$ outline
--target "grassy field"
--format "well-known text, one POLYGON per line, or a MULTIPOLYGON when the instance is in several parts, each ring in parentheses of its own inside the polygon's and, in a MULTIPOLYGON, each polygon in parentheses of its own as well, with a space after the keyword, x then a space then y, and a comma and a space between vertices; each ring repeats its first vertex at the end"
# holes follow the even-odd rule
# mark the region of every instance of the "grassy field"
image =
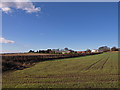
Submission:
POLYGON ((118 53, 116 52, 110 52, 106 53, 95 55, 79 57, 74 58, 60 59, 49 61, 40 62, 35 65, 35 66, 21 70, 5 72, 3 74, 3 80, 2 85, 3 83, 3 88, 118 88, 118 53))

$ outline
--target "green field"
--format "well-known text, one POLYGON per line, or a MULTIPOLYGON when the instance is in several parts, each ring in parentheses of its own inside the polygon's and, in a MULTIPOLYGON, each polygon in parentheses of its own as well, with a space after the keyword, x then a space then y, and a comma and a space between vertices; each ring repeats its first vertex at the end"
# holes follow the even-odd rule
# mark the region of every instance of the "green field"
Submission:
POLYGON ((49 61, 40 62, 38 63, 34 66, 30 68, 27 68, 23 70, 12 71, 6 72, 3 73, 3 88, 118 88, 118 53, 116 52, 110 52, 106 53, 100 54, 95 55, 78 57, 74 58, 60 59, 49 61))

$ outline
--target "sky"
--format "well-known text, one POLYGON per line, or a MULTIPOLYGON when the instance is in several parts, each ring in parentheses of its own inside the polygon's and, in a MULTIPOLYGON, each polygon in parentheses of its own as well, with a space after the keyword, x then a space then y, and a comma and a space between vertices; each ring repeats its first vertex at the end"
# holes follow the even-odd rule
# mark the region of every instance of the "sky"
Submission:
POLYGON ((4 3, 2 7, 2 37, 1 36, 2 50, 4 52, 25 52, 30 50, 31 48, 32 50, 49 49, 47 48, 55 49, 59 48, 60 49, 67 47, 74 50, 79 50, 96 49, 100 47, 101 46, 110 46, 108 47, 118 46, 118 7, 116 2, 96 2, 98 3, 92 2, 79 2, 75 3, 65 2, 58 2, 54 3, 52 2, 47 3, 47 2, 43 3, 39 2, 33 3, 34 2, 29 3, 25 2, 26 3, 20 3, 15 2, 17 3, 4 3))

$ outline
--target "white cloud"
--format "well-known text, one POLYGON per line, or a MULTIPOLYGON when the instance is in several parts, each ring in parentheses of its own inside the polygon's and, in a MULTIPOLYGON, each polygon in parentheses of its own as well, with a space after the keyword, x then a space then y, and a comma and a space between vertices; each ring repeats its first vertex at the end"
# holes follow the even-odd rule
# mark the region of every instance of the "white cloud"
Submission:
POLYGON ((0 2, 0 9, 2 9, 2 11, 6 13, 11 12, 12 12, 12 9, 20 9, 26 11, 28 13, 38 12, 42 9, 39 7, 35 7, 35 4, 34 6, 32 2, 20 2, 20 0, 14 0, 14 2, 0 2))
POLYGON ((13 11, 9 8, 7 7, 1 9, 6 13, 13 11))
POLYGON ((0 43, 15 43, 15 41, 9 40, 4 39, 6 38, 0 38, 0 43))

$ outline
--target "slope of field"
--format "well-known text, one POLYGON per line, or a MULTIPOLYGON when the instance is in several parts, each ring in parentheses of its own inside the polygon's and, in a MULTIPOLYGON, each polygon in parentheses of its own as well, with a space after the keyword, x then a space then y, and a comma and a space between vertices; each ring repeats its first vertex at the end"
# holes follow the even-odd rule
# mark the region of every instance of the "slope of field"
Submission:
POLYGON ((23 70, 20 70, 8 72, 4 72, 3 75, 3 88, 118 88, 118 53, 116 52, 108 52, 110 53, 105 53, 96 55, 86 56, 74 58, 60 59, 50 61, 46 61, 38 63, 34 66, 30 68, 27 68, 23 70))

